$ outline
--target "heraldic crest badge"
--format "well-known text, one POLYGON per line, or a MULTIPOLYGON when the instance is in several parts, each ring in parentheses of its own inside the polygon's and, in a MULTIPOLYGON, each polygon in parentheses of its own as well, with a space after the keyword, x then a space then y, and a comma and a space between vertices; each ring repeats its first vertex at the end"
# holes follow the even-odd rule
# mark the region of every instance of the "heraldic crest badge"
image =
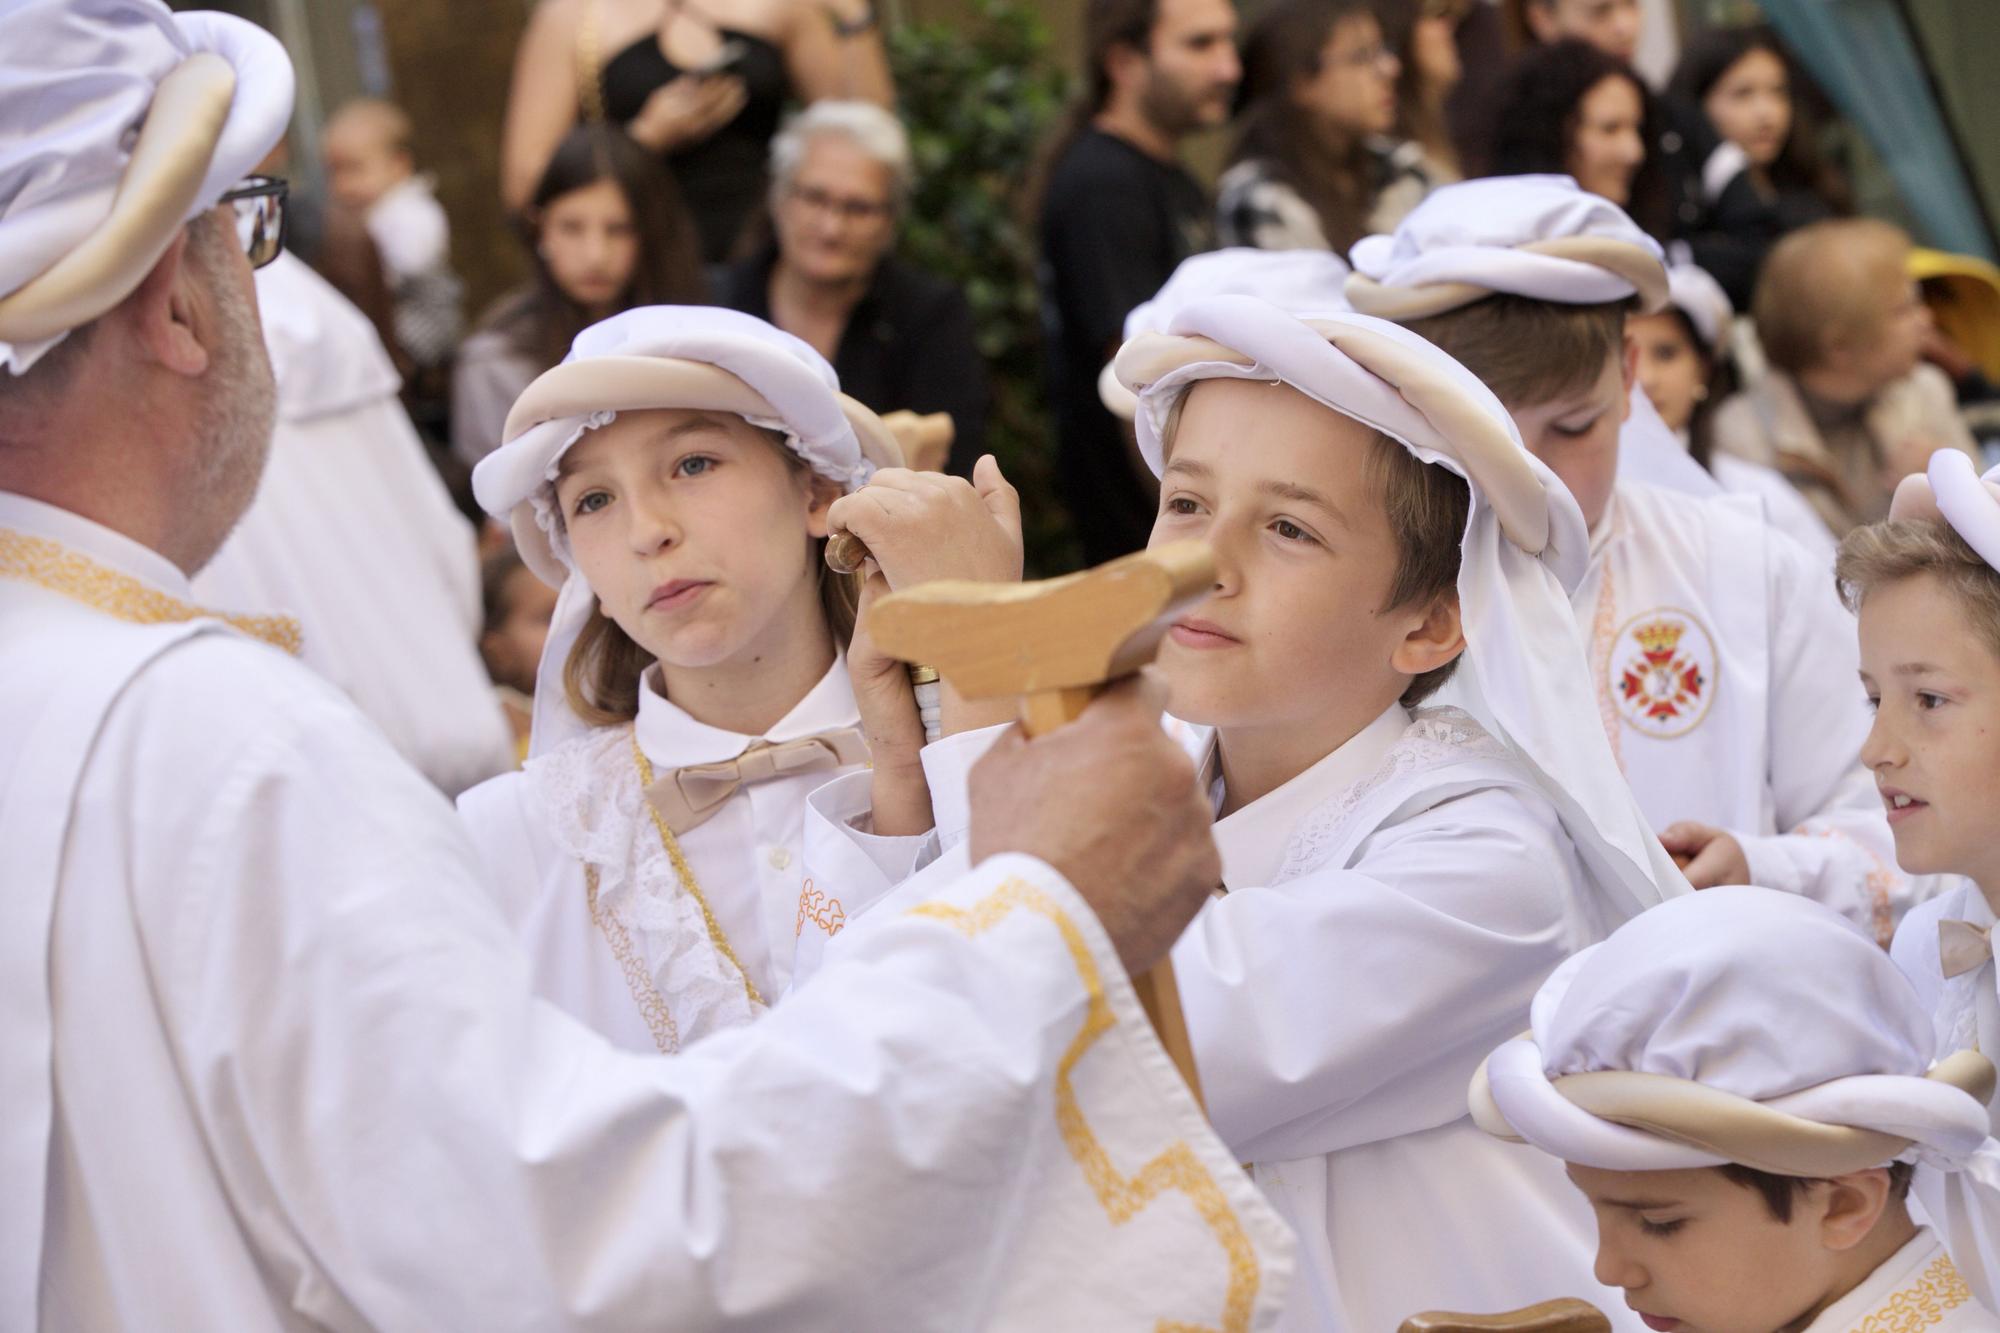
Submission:
POLYGON ((1664 740, 1686 735, 1699 725, 1710 709, 1716 689, 1716 655, 1713 637, 1694 616, 1674 608, 1655 608, 1633 618, 1618 633, 1607 663, 1607 691, 1623 721, 1641 734, 1664 740))

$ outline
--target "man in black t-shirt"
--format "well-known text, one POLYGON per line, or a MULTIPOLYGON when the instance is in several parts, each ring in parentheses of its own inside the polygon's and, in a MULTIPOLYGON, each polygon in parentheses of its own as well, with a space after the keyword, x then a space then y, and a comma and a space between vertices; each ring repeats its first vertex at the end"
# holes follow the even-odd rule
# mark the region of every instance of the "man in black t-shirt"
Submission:
POLYGON ((1042 307, 1049 347, 1048 384, 1055 425, 1061 486, 1090 564, 1143 547, 1154 519, 1155 491, 1125 426, 1104 408, 1097 395, 1098 375, 1121 341, 1124 316, 1157 291, 1184 257, 1213 246, 1213 212, 1202 188, 1178 162, 1177 147, 1191 133, 1226 123, 1240 71, 1234 40, 1236 17, 1231 0, 1092 0, 1085 20, 1091 83, 1088 99, 1076 111, 1048 172, 1040 214, 1042 307))

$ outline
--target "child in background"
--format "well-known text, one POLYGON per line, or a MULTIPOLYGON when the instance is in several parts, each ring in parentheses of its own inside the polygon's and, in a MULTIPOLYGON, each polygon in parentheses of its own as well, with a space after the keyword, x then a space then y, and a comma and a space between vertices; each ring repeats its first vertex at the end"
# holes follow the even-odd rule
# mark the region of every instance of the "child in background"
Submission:
POLYGON ((394 332, 402 351, 419 371, 447 364, 459 338, 462 322, 460 284, 449 263, 449 224, 428 177, 418 174, 411 145, 412 126, 406 112, 380 99, 357 99, 342 106, 328 121, 320 142, 330 190, 337 201, 362 215, 369 236, 379 252, 394 305, 394 332))
POLYGON ((1947 374, 1920 359, 1932 331, 1930 317, 1909 270, 1910 238, 1895 226, 1872 218, 1819 222, 1792 232, 1770 249, 1757 284, 1752 313, 1769 367, 1756 383, 1723 404, 1715 422, 1717 448, 1778 469, 1806 497, 1836 537, 1886 516, 1895 487, 1905 476, 1922 473, 1934 449, 1951 447, 1976 458, 1976 446, 1958 414, 1955 392, 1947 374))
POLYGON ((557 598, 556 590, 533 574, 510 543, 485 559, 482 569, 483 628, 480 643, 480 652, 514 733, 518 760, 525 760, 529 740, 535 679, 557 598))
POLYGON ((1706 271, 1689 264, 1672 264, 1668 271, 1669 306, 1655 313, 1629 312, 1625 329, 1637 356, 1637 381, 1667 427, 1727 491, 1754 494, 1763 501, 1770 521, 1821 561, 1831 564, 1835 542, 1823 522, 1785 478, 1773 469, 1715 449, 1714 419, 1717 408, 1738 382, 1729 352, 1734 311, 1724 291, 1706 271))
POLYGON ((2000 1321, 1979 1304, 1936 1234, 1913 1221, 1906 1203, 1912 1174, 1993 1182, 2000 1160, 1983 1104, 1995 1088, 1993 1063, 1969 1050, 1933 1067, 1930 1017, 1908 982, 1875 944, 1826 908, 1769 890, 1731 886, 1673 901, 1640 916, 1559 967, 1534 999, 1532 1031, 1495 1049, 1471 1084, 1471 1107, 1482 1129, 1559 1157, 1598 1217, 1597 1273, 1660 1333, 1873 1333, 1878 1330, 1996 1333, 2000 1321))
MULTIPOLYGON (((1994 836, 1995 812, 2000 809, 2000 470, 1980 478, 1965 455, 1940 450, 1926 472, 1900 486, 1888 521, 1858 528, 1842 542, 1837 569, 1841 590, 1858 614, 1863 685, 1876 713, 1863 753, 1891 821, 1898 861, 1909 874, 1957 877, 1946 890, 1908 914, 1891 952, 1924 1001, 1940 1055, 1967 1050, 2000 1051, 2000 1011, 1990 939, 2000 895, 2000 840, 1994 836)), ((1917 1197, 1982 1301, 2000 1302, 2000 1212, 1991 1193, 1972 1189, 1964 1180, 1919 1173, 1917 1197)))

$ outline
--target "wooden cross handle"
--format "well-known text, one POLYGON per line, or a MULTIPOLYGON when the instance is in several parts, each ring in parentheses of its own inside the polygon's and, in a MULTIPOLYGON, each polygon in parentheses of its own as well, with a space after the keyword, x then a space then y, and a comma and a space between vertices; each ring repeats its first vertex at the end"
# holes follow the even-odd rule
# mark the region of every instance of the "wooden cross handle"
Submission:
MULTIPOLYGON (((955 424, 949 413, 937 412, 921 415, 905 409, 884 413, 881 419, 899 445, 910 469, 917 471, 942 471, 955 437, 955 424)), ((850 532, 841 530, 830 533, 824 554, 825 564, 836 573, 849 574, 859 570, 869 554, 866 546, 850 532)))
POLYGON ((1608 1318, 1594 1306, 1580 1299, 1562 1298, 1508 1313, 1492 1315, 1474 1315, 1435 1311, 1415 1315, 1401 1324, 1398 1333, 1611 1333, 1611 1324, 1608 1318))
POLYGON ((943 471, 956 433, 954 421, 948 413, 936 412, 920 415, 907 409, 884 413, 882 420, 901 447, 908 467, 916 471, 943 471))
MULTIPOLYGON (((1076 718, 1100 689, 1151 661, 1176 612, 1210 592, 1214 576, 1214 553, 1202 542, 1184 542, 1138 553, 1082 573, 1036 583, 1006 584, 943 582, 922 585, 881 599, 870 613, 869 630, 879 648, 896 659, 928 662, 968 700, 1020 696, 1022 728, 1031 736, 1043 734, 1076 718)), ((1170 958, 1162 960, 1134 985, 1163 1046, 1200 1105, 1201 1087, 1170 958)))

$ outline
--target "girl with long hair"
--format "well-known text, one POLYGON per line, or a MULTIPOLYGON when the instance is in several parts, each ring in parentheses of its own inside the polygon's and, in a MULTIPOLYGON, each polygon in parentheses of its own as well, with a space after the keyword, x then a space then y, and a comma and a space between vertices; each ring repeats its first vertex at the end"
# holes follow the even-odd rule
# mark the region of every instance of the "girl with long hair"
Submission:
POLYGON ((1390 229, 1432 186, 1417 145, 1393 138, 1399 111, 1397 88, 1400 60, 1385 44, 1382 26, 1368 0, 1278 0, 1251 27, 1244 47, 1241 130, 1228 168, 1219 181, 1219 238, 1222 244, 1270 249, 1321 248, 1343 254, 1361 237, 1390 229))
POLYGON ((455 455, 470 467, 498 446, 507 411, 533 378, 558 363, 583 327, 638 305, 706 303, 710 298, 692 222, 672 181, 654 158, 614 127, 599 124, 574 127, 559 143, 529 201, 521 221, 535 271, 525 284, 498 300, 459 349, 453 377, 452 438, 455 455))
POLYGON ((1688 45, 1668 90, 1681 115, 1713 132, 1713 146, 1701 168, 1701 211, 1679 230, 1698 264, 1716 277, 1738 308, 1749 307, 1763 259, 1775 242, 1790 230, 1849 211, 1849 196, 1843 177, 1818 154, 1816 129, 1800 94, 1802 78, 1774 33, 1762 24, 1706 29, 1688 45))

